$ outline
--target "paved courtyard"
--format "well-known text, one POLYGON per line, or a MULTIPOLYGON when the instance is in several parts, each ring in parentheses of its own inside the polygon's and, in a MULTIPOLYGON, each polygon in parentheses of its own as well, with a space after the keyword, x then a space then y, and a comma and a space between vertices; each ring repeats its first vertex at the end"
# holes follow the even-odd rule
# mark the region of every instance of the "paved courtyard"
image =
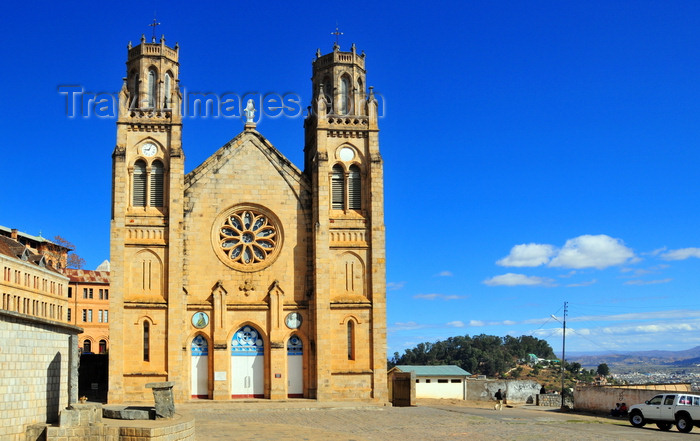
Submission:
POLYGON ((291 402, 196 402, 179 405, 176 412, 196 416, 196 441, 221 440, 266 440, 399 441, 422 440, 541 440, 546 439, 569 440, 598 440, 605 439, 628 440, 689 439, 700 440, 700 428, 689 434, 678 433, 675 429, 666 433, 660 432, 654 424, 641 429, 632 428, 626 420, 567 413, 530 406, 507 408, 500 412, 487 407, 486 403, 460 403, 448 400, 425 400, 419 402, 419 406, 408 408, 381 407, 354 403, 317 403, 313 401, 297 400, 291 402))

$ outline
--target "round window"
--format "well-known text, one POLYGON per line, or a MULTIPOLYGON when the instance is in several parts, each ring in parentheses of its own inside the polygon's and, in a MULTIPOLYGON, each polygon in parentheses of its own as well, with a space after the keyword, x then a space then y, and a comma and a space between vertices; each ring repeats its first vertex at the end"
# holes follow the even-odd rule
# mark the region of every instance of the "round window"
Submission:
POLYGON ((261 207, 253 206, 237 206, 217 218, 214 227, 213 236, 214 248, 219 258, 227 265, 235 269, 250 272, 259 270, 268 266, 276 259, 282 244, 282 233, 279 223, 274 215, 261 207))

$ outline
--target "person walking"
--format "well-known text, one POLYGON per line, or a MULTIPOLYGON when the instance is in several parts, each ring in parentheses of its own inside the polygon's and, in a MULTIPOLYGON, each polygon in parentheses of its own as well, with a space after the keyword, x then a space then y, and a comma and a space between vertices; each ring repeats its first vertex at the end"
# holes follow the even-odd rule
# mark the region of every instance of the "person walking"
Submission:
POLYGON ((503 394, 500 387, 494 395, 495 399, 497 400, 497 404, 494 406, 494 410, 498 410, 501 411, 503 406, 503 394))

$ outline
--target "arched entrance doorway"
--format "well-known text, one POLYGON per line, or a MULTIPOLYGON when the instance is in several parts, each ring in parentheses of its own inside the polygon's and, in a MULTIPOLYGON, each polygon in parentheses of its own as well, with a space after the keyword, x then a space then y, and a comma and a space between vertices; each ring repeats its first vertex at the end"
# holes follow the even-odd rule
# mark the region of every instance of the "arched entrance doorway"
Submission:
POLYGON ((208 398, 208 382, 209 378, 208 361, 208 344, 206 339, 202 335, 198 335, 192 340, 191 347, 191 398, 208 398))
POLYGON ((287 343, 287 366, 288 388, 288 398, 303 398, 303 345, 301 340, 297 335, 292 335, 287 343))
POLYGON ((239 329, 234 335, 231 342, 231 392, 232 398, 264 398, 264 343, 259 332, 251 326, 247 325, 239 329))

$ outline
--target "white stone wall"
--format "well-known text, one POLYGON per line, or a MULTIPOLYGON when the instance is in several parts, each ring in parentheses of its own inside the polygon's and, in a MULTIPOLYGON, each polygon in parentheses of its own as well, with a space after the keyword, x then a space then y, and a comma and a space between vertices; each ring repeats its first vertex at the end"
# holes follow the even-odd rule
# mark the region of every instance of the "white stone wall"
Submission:
POLYGON ((0 439, 10 441, 23 441, 26 425, 57 421, 59 411, 68 405, 68 389, 70 342, 70 328, 58 325, 53 325, 48 321, 29 318, 15 313, 0 311, 0 439))
POLYGON ((465 399, 465 389, 466 381, 462 378, 460 383, 454 383, 450 382, 456 377, 442 377, 439 379, 447 379, 447 383, 438 383, 438 377, 432 377, 428 378, 424 377, 417 377, 416 390, 416 398, 427 398, 460 399, 465 399), (430 383, 425 382, 429 379, 430 383))
POLYGON ((467 385, 467 399, 475 401, 494 401, 495 392, 499 389, 506 392, 506 402, 511 404, 530 403, 535 403, 536 396, 539 392, 541 385, 533 380, 483 380, 469 379, 467 385))

